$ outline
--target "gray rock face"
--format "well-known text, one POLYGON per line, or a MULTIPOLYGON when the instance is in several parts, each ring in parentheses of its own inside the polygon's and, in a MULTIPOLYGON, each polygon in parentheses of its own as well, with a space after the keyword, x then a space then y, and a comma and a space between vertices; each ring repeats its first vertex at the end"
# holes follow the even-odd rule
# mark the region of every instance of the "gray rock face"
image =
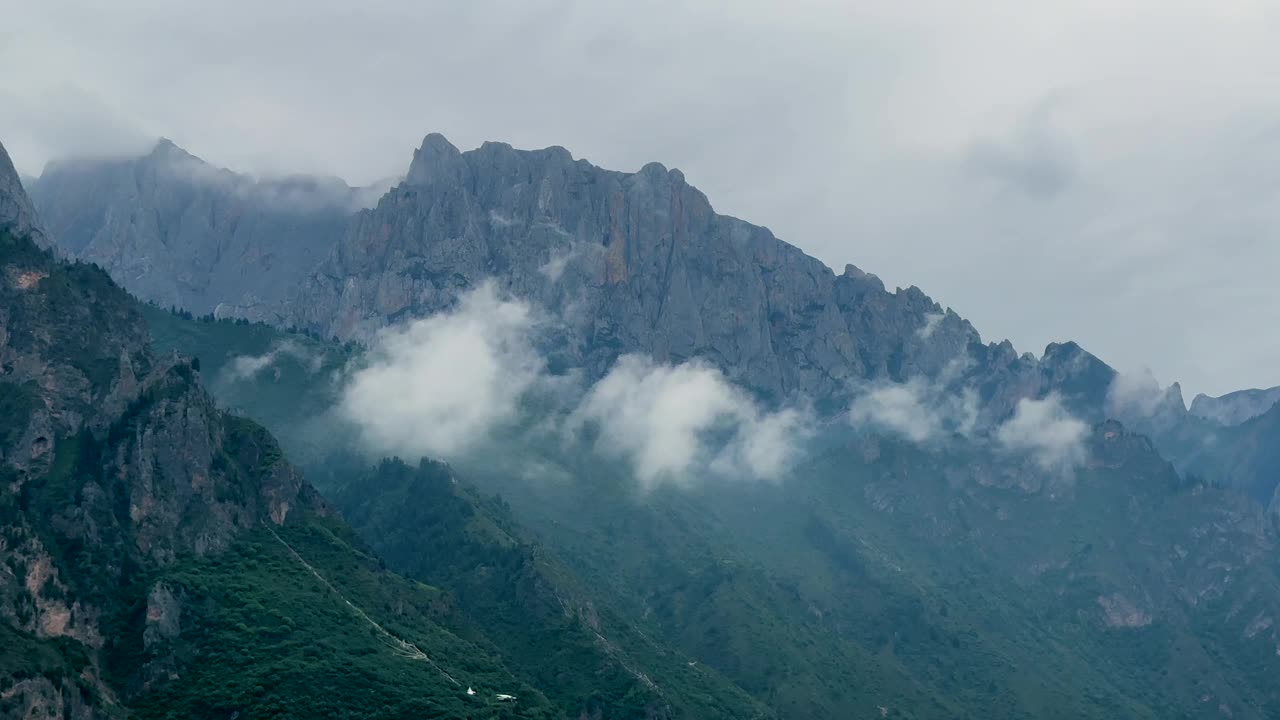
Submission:
POLYGON ((424 316, 450 306, 459 294, 489 278, 565 321, 567 336, 560 348, 565 360, 599 373, 620 354, 639 350, 666 362, 701 357, 716 363, 737 381, 772 399, 801 392, 815 398, 842 397, 852 381, 938 372, 980 338, 968 323, 943 309, 915 288, 888 293, 878 279, 851 266, 841 275, 760 227, 715 213, 706 197, 675 171, 653 162, 635 173, 612 172, 573 158, 563 147, 523 152, 495 142, 464 154, 435 133, 416 151, 406 179, 371 209, 358 213, 343 239, 281 313, 285 321, 339 337, 367 340, 378 328, 403 318, 424 316))
POLYGON ((29 236, 42 247, 48 247, 50 242, 38 220, 32 203, 24 189, 24 182, 19 176, 5 148, 0 143, 0 230, 7 230, 20 235, 29 236))
POLYGON ((146 611, 146 623, 143 640, 146 648, 178 637, 181 632, 181 618, 183 599, 164 583, 156 583, 147 596, 146 611))
POLYGON ((76 161, 50 165, 32 189, 32 197, 55 242, 68 255, 103 266, 118 283, 142 299, 203 314, 217 311, 223 314, 251 316, 264 307, 282 301, 286 289, 307 273, 340 236, 346 220, 366 196, 336 178, 296 178, 261 181, 211 166, 163 139, 150 154, 139 158, 76 161))
POLYGON ((130 291, 159 304, 308 328, 327 336, 368 341, 382 326, 448 309, 461 293, 491 278, 514 296, 530 301, 559 323, 545 346, 554 361, 601 375, 621 353, 640 352, 669 363, 699 357, 719 366, 732 380, 773 401, 804 395, 821 407, 840 408, 858 383, 944 377, 980 388, 984 420, 995 421, 1011 413, 1018 399, 1065 387, 1084 401, 1104 396, 1110 368, 1073 344, 1065 345, 1075 366, 1047 354, 1044 364, 1004 343, 984 345, 973 325, 913 287, 888 293, 880 279, 849 264, 840 275, 763 228, 715 212, 706 197, 675 171, 653 162, 634 174, 603 170, 559 147, 524 152, 496 142, 465 153, 433 133, 416 152, 403 182, 384 195, 375 207, 346 216, 367 195, 341 184, 262 183, 210 166, 163 141, 146 158, 53 166, 38 181, 35 198, 63 251, 100 264, 130 291))
POLYGON ((1211 397, 1200 393, 1193 399, 1190 409, 1192 414, 1226 426, 1238 425, 1265 413, 1280 401, 1280 386, 1267 389, 1247 389, 1234 392, 1218 397, 1211 397))
MULTIPOLYGON (((698 357, 716 364, 734 381, 775 402, 800 394, 830 409, 841 408, 858 383, 939 377, 979 389, 982 425, 1008 417, 1020 399, 1058 391, 1072 411, 1094 422, 1104 419, 1115 370, 1074 343, 1052 344, 1041 359, 1017 353, 1009 342, 985 345, 971 324, 914 287, 889 293, 879 279, 850 265, 839 274, 758 226, 715 213, 706 197, 675 171, 653 162, 635 173, 613 172, 573 158, 563 147, 524 152, 496 142, 465 153, 433 133, 415 153, 404 180, 372 208, 347 216, 365 195, 338 181, 259 182, 209 166, 165 141, 144 159, 51 166, 36 186, 36 203, 50 216, 54 237, 66 253, 101 264, 128 289, 160 304, 303 327, 327 336, 368 341, 380 327, 446 309, 464 292, 491 278, 512 295, 530 301, 560 323, 544 347, 556 362, 601 375, 621 353, 641 352, 670 363, 698 357)), ((1163 435, 1184 421, 1180 391, 1173 387, 1158 416, 1123 419, 1163 435)))

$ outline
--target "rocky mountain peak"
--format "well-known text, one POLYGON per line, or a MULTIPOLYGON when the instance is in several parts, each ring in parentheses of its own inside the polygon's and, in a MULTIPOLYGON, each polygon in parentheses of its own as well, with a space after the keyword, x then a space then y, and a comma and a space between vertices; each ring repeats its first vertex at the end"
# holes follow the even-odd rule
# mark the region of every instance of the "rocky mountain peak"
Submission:
POLYGON ((168 138, 160 137, 146 157, 161 159, 177 157, 195 157, 168 138))
POLYGON ((440 133, 430 133, 424 139, 420 148, 415 151, 406 178, 406 182, 413 185, 426 185, 440 183, 462 183, 467 166, 462 161, 460 151, 440 133))
POLYGON ((0 143, 0 231, 9 231, 17 235, 30 236, 39 246, 48 247, 52 244, 38 219, 33 205, 6 149, 0 143))
POLYGON ((1247 389, 1226 394, 1219 397, 1211 397, 1202 393, 1194 398, 1190 407, 1190 414, 1227 426, 1238 425, 1265 413, 1280 401, 1280 386, 1266 389, 1247 389))
POLYGON ((665 176, 668 172, 667 168, 661 163, 656 161, 647 163, 641 169, 639 173, 650 176, 665 176))
POLYGON ((884 292, 885 286, 878 276, 864 271, 852 264, 846 264, 841 277, 860 283, 884 292))

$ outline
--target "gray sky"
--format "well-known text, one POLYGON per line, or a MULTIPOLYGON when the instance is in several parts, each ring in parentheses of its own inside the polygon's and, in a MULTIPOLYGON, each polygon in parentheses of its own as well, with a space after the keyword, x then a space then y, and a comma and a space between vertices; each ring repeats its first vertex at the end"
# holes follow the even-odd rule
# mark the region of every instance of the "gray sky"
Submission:
POLYGON ((1124 371, 1150 368, 1162 382, 1181 380, 1189 395, 1280 383, 1280 42, 1280 1, 1105 0, 854 2, 614 2, 610 0, 418 2, 191 2, 124 0, 110 2, 10 2, 0 34, 0 135, 22 171, 36 175, 48 159, 69 153, 133 152, 161 134, 213 163, 260 174, 319 171, 362 184, 402 173, 424 134, 439 130, 465 150, 491 138, 527 148, 558 144, 602 166, 631 171, 653 159, 680 169, 723 211, 762 224, 838 269, 849 261, 894 285, 915 284, 973 321, 987 340, 1009 337, 1021 349, 1039 353, 1050 340, 1074 339, 1124 371))

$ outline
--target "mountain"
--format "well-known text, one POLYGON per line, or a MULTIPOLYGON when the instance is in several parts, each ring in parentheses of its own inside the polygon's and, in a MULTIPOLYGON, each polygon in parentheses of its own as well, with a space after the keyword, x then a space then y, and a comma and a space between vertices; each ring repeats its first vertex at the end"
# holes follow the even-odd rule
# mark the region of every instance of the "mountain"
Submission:
POLYGON ((556 147, 529 152, 492 142, 462 153, 439 134, 430 134, 414 154, 404 179, 371 207, 346 218, 356 192, 342 185, 327 196, 347 199, 327 205, 311 194, 307 212, 280 219, 283 209, 250 199, 289 194, 278 187, 212 168, 165 141, 145 158, 110 162, 72 162, 49 167, 36 186, 35 197, 63 252, 104 265, 130 292, 165 307, 266 321, 327 337, 369 342, 380 327, 450 308, 461 293, 489 279, 558 320, 543 348, 559 366, 580 367, 599 378, 622 353, 640 352, 670 363, 699 357, 719 367, 730 379, 772 403, 803 397, 829 412, 843 410, 859 384, 941 378, 978 390, 981 424, 989 427, 1010 415, 1019 399, 1057 392, 1081 396, 1080 409, 1100 414, 1114 371, 1073 343, 1051 344, 1040 361, 1005 342, 984 344, 974 326, 915 287, 888 292, 879 278, 849 265, 839 274, 761 227, 715 213, 705 195, 686 182, 682 173, 653 162, 634 174, 603 170, 556 147))
MULTIPOLYGON (((486 496, 444 464, 427 461, 411 467, 397 460, 384 460, 370 470, 356 449, 338 439, 351 430, 326 417, 340 390, 333 378, 358 352, 307 336, 243 322, 194 318, 153 307, 145 309, 156 351, 197 355, 218 403, 267 423, 350 524, 392 570, 446 591, 463 611, 449 627, 461 636, 487 635, 506 666, 546 692, 553 702, 607 718, 644 717, 768 717, 772 714, 732 683, 707 668, 688 667, 686 657, 637 628, 627 614, 611 609, 612 592, 584 581, 519 522, 504 501, 486 496)), ((517 447, 505 448, 518 461, 517 447)))
POLYGON ((601 372, 621 353, 642 350, 661 360, 710 358, 748 388, 778 400, 799 392, 822 397, 842 395, 853 378, 902 377, 918 372, 936 373, 978 338, 969 324, 938 306, 915 288, 888 294, 879 280, 850 266, 840 276, 764 229, 714 212, 706 197, 675 171, 653 162, 634 174, 609 171, 572 158, 563 147, 524 152, 496 142, 462 154, 438 134, 431 134, 415 154, 405 179, 372 208, 358 213, 344 236, 283 311, 287 323, 344 339, 368 340, 376 329, 401 318, 423 316, 450 306, 458 294, 492 276, 506 289, 565 319, 564 362, 601 372))
POLYGON ((1189 471, 1244 490, 1261 502, 1270 504, 1274 515, 1280 520, 1280 442, 1280 406, 1273 406, 1266 412, 1235 425, 1211 428, 1197 439, 1197 451, 1187 463, 1189 471))
POLYGON ((351 444, 339 440, 350 428, 337 426, 330 412, 340 399, 340 382, 348 366, 357 361, 361 350, 352 344, 336 345, 302 333, 290 332, 262 323, 205 316, 198 319, 186 312, 146 305, 139 308, 149 327, 152 347, 159 355, 178 353, 200 359, 203 382, 218 404, 234 415, 252 418, 269 428, 284 447, 289 457, 306 471, 307 476, 317 487, 326 488, 348 480, 347 473, 363 474, 367 469, 367 459, 350 457, 351 444))
POLYGON ((1248 389, 1229 393, 1219 397, 1211 397, 1200 393, 1194 398, 1190 407, 1191 414, 1228 426, 1237 425, 1263 414, 1280 402, 1280 386, 1267 389, 1248 389))
POLYGON ((574 158, 562 147, 525 152, 497 142, 463 153, 434 133, 417 150, 404 180, 373 207, 357 213, 343 237, 279 314, 287 323, 327 337, 369 341, 379 327, 449 309, 461 293, 489 279, 557 320, 559 327, 540 348, 557 366, 584 368, 590 377, 601 377, 620 355, 634 351, 675 364, 695 357, 713 363, 733 381, 772 403, 803 398, 828 415, 845 412, 853 395, 869 383, 942 382, 948 392, 976 392, 976 427, 989 430, 1012 415, 1020 399, 1058 395, 1072 413, 1092 423, 1115 417, 1150 435, 1180 468, 1268 499, 1280 484, 1268 465, 1246 470, 1224 466, 1231 459, 1211 447, 1207 438, 1216 432, 1188 413, 1179 387, 1145 389, 1139 398, 1116 392, 1119 373, 1074 342, 1051 343, 1039 359, 1004 342, 985 344, 972 324, 914 287, 888 292, 877 278, 850 265, 839 275, 763 228, 715 213, 706 197, 675 171, 652 162, 637 173, 611 172, 574 158))
MULTIPOLYGON (((637 494, 626 469, 586 448, 503 437, 458 470, 427 462, 416 468, 390 461, 329 492, 335 505, 393 569, 458 593, 472 609, 499 620, 513 605, 568 604, 595 620, 659 687, 668 688, 671 668, 643 654, 645 637, 682 661, 724 677, 786 717, 859 717, 883 707, 903 717, 1223 717, 1268 717, 1278 710, 1270 681, 1280 640, 1273 629, 1280 596, 1274 526, 1258 504, 1243 495, 1181 478, 1145 438, 1102 421, 1087 435, 1087 465, 1068 474, 966 439, 924 447, 883 435, 850 436, 830 427, 839 442, 814 454, 778 484, 714 483, 637 494), (528 577, 513 590, 494 587, 494 577, 528 577), (476 499, 485 492, 501 492, 502 501, 476 499), (457 512, 460 497, 479 510, 457 512), (520 471, 538 467, 541 480, 520 471)), ((328 377, 282 359, 271 370, 223 389, 245 399, 249 413, 280 384, 313 408, 332 390, 328 377)), ((251 337, 262 326, 190 320, 167 313, 166 341, 260 350, 251 337)), ((1063 388, 1089 396, 1088 357, 1061 345, 1049 357, 1080 372, 1061 374, 1063 388)), ((283 432, 302 423, 302 414, 279 419, 283 432)))
MULTIPOLYGON (((0 717, 296 717, 727 718, 772 717, 768 710, 712 671, 691 671, 667 649, 617 625, 641 656, 622 655, 589 601, 567 593, 573 580, 515 538, 522 532, 492 501, 452 488, 452 481, 427 472, 421 487, 436 501, 427 520, 438 543, 427 562, 404 563, 431 586, 395 575, 288 463, 272 437, 256 423, 220 410, 202 387, 200 358, 153 351, 146 315, 165 312, 139 305, 92 264, 60 262, 29 240, 0 233, 0 418, 0 717), (652 664, 683 671, 657 686, 643 669, 652 664)), ((393 502, 397 467, 386 462, 377 470, 345 477, 350 487, 387 485, 379 496, 393 502)), ((271 335, 265 325, 189 320, 193 326, 271 335)))
POLYGON ((457 717, 474 711, 502 717, 555 717, 540 693, 515 679, 481 647, 455 637, 437 621, 442 594, 384 572, 286 461, 269 435, 254 423, 225 415, 201 389, 197 365, 179 358, 160 358, 148 351, 146 326, 126 295, 95 267, 61 264, 28 240, 0 234, 0 362, 4 367, 0 465, 0 548, 0 715, 7 717, 225 717, 233 714, 362 717, 404 713, 457 717), (518 693, 519 709, 499 707, 493 692, 518 693), (468 699, 464 682, 489 694, 468 699))
POLYGON ((36 215, 33 205, 24 189, 24 180, 19 176, 7 151, 0 144, 0 232, 5 231, 21 236, 30 237, 36 244, 47 248, 51 243, 36 215))
POLYGON ((141 299, 202 314, 251 314, 282 300, 284 290, 313 267, 341 234, 347 218, 364 200, 367 193, 333 178, 296 177, 272 180, 258 180, 210 165, 163 139, 148 154, 137 158, 81 159, 50 164, 30 191, 36 207, 61 249, 70 256, 100 265, 121 285, 141 299))
MULTIPOLYGON (((758 227, 717 214, 680 173, 652 163, 635 174, 601 170, 557 148, 528 152, 493 143, 463 154, 434 134, 423 142, 403 183, 354 218, 320 263, 272 313, 276 328, 151 309, 153 346, 197 354, 219 401, 267 424, 306 464, 353 529, 334 534, 443 594, 440 630, 488 652, 515 681, 539 688, 552 706, 583 711, 711 716, 971 718, 1267 718, 1279 715, 1280 587, 1275 517, 1267 514, 1264 452, 1246 481, 1212 447, 1275 447, 1268 413, 1230 429, 1188 413, 1179 388, 1134 384, 1074 342, 1052 343, 1040 358, 981 340, 973 326, 913 288, 889 293, 876 278, 850 266, 839 275, 758 227), (342 455, 342 435, 315 429, 379 328, 452 307, 462 293, 487 281, 544 311, 553 328, 538 344, 551 366, 582 369, 586 384, 606 374, 620 355, 635 351, 673 364, 698 357, 769 405, 803 397, 818 406, 815 432, 796 464, 773 483, 742 477, 680 477, 678 483, 640 489, 629 468, 587 438, 505 428, 450 465, 389 460, 368 468, 342 455), (956 398, 974 418, 915 442, 891 425, 850 424, 850 403, 887 387, 899 420, 956 398)), ((542 408, 522 406, 529 427, 555 426, 542 408)))
POLYGON ((1223 396, 1221 404, 1198 395, 1189 410, 1182 404, 1181 395, 1175 384, 1162 395, 1150 388, 1140 395, 1140 402, 1111 403, 1113 414, 1149 436, 1162 453, 1184 474, 1222 486, 1234 488, 1280 513, 1280 507, 1274 501, 1280 490, 1280 408, 1274 403, 1266 405, 1267 391, 1247 390, 1223 396))
POLYGON ((546 691, 561 707, 577 707, 582 717, 765 718, 774 714, 710 668, 689 663, 687 657, 651 639, 609 604, 608 596, 579 581, 556 555, 522 530, 501 498, 483 498, 474 487, 461 482, 448 466, 426 460, 412 468, 397 460, 386 460, 333 493, 334 502, 355 529, 399 572, 449 590, 489 635, 503 639, 498 650, 506 664, 546 691))

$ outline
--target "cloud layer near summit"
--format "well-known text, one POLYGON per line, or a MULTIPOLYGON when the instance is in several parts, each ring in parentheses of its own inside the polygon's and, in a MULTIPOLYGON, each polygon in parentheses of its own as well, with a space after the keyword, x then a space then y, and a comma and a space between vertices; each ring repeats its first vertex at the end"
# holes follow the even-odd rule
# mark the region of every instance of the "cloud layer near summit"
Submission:
POLYGON ((974 321, 988 339, 1011 338, 1020 349, 1038 351, 1050 340, 1073 339, 1124 370, 1150 366, 1163 381, 1182 380, 1190 393, 1280 384, 1280 335, 1265 332, 1279 303, 1280 229, 1280 97, 1273 93, 1280 14, 1273 2, 1166 3, 1149 0, 954 3, 935 0, 913 3, 812 1, 714 3, 522 2, 218 3, 127 1, 109 4, 54 1, 8 7, 0 41, 0 135, 22 171, 36 175, 48 159, 68 153, 134 153, 162 134, 212 162, 255 174, 327 173, 359 185, 402 173, 422 134, 438 129, 464 149, 494 138, 527 148, 558 144, 603 166, 627 170, 654 159, 679 168, 723 211, 762 224, 837 268, 850 261, 898 285, 916 284, 974 321))
MULTIPOLYGON (((377 454, 394 454, 411 459, 425 455, 454 461, 498 438, 550 432, 568 444, 587 437, 602 455, 626 461, 635 478, 647 489, 663 483, 690 484, 708 478, 776 480, 796 461, 800 447, 813 431, 813 419, 806 408, 765 409, 710 365, 697 360, 671 365, 640 355, 623 355, 601 379, 587 386, 577 374, 553 376, 535 345, 538 329, 557 322, 522 300, 503 295, 491 281, 462 294, 453 309, 384 329, 376 338, 367 361, 344 378, 338 412, 356 428, 363 446, 377 454)), ((283 351, 276 349, 264 356, 237 359, 235 373, 242 376, 258 372, 283 351)))

